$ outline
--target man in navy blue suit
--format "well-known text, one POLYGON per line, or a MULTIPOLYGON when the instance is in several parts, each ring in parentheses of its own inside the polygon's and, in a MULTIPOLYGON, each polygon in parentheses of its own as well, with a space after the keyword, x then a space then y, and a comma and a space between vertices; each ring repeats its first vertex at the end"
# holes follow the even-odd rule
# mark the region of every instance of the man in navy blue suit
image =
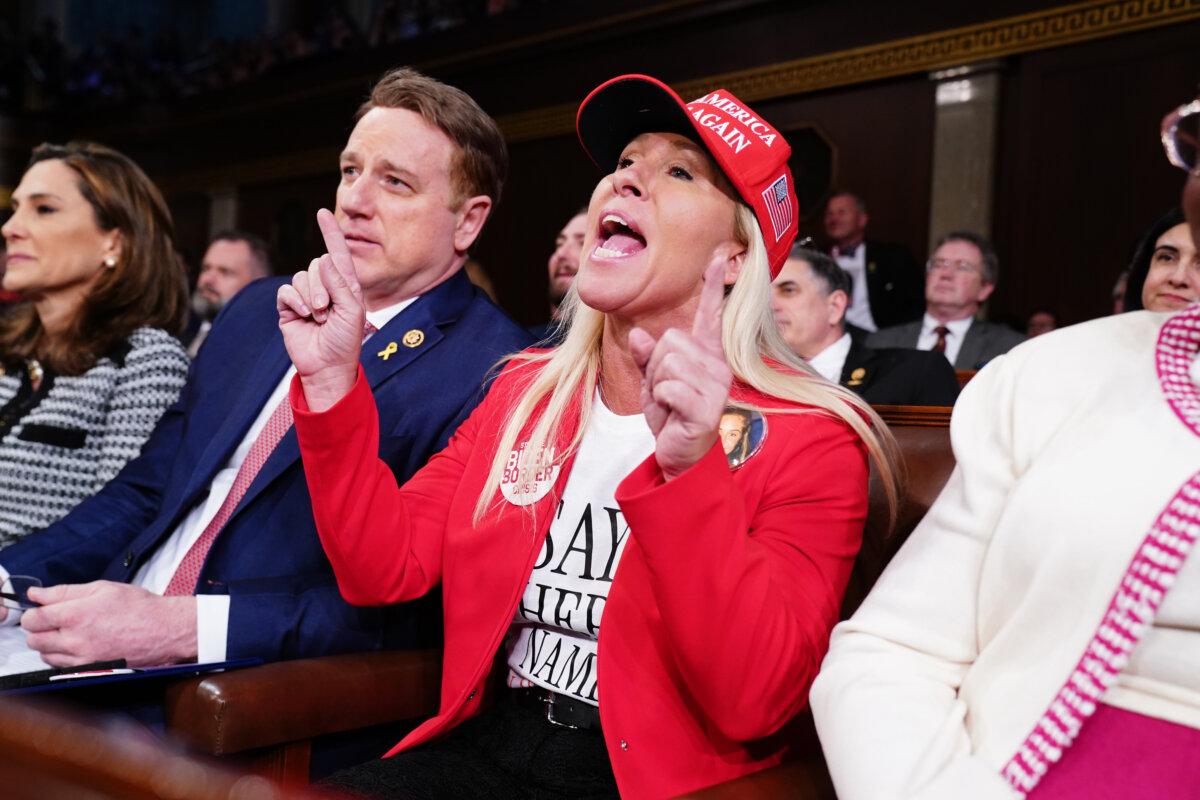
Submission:
MULTIPOLYGON (((221 313, 200 352, 178 403, 167 412, 141 454, 107 486, 60 522, 0 552, 0 564, 7 573, 38 576, 47 587, 29 594, 43 606, 22 614, 29 644, 57 667, 120 657, 139 665, 254 657, 271 660, 420 644, 427 631, 439 628, 437 618, 412 607, 355 608, 343 601, 318 540, 286 395, 293 371, 279 332, 275 296, 282 279, 265 279, 245 288, 221 313)), ((341 159, 336 214, 318 214, 322 227, 339 227, 354 259, 369 314, 362 364, 380 408, 381 455, 404 481, 440 449, 482 396, 482 385, 499 358, 529 344, 530 337, 471 285, 461 268, 500 194, 507 163, 507 151, 497 125, 464 93, 406 69, 382 77, 361 109, 341 159)))

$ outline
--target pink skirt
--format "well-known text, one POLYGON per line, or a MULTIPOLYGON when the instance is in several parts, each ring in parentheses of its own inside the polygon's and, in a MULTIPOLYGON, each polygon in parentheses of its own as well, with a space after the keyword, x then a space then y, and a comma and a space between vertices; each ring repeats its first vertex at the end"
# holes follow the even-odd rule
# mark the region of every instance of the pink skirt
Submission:
POLYGON ((1195 800, 1200 797, 1200 730, 1101 704, 1095 713, 1084 725, 1078 738, 1028 795, 1028 800, 1130 800, 1134 798, 1153 798, 1157 800, 1195 800))

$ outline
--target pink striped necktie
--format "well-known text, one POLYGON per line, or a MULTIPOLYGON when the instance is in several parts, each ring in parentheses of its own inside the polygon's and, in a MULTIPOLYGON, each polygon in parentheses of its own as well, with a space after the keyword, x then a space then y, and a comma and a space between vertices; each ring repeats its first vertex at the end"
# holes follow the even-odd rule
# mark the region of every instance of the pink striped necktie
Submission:
MULTIPOLYGON (((215 515, 185 555, 164 592, 164 596, 194 595, 202 566, 215 539, 230 518, 264 464, 292 425, 293 419, 289 398, 286 393, 254 441, 247 455, 239 468, 231 489, 215 515)), ((364 341, 378 329, 368 322, 364 326, 364 341)))

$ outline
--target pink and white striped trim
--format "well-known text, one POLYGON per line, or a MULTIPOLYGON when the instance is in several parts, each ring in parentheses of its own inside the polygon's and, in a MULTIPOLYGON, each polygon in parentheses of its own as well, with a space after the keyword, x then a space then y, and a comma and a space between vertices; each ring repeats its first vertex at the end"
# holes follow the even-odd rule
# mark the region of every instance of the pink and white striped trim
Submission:
POLYGON ((1194 305, 1179 314, 1170 318, 1161 329, 1156 349, 1156 365, 1161 387, 1168 404, 1185 425, 1200 437, 1200 394, 1190 376, 1189 369, 1192 361, 1200 349, 1200 305, 1194 305))
MULTIPOLYGON (((1022 797, 1032 790, 1051 767, 1072 744, 1102 696, 1112 686, 1128 661, 1128 656, 1154 618, 1166 594, 1200 534, 1200 471, 1186 481, 1155 521, 1132 560, 1096 632, 1076 666, 1034 728, 1002 771, 1002 775, 1022 797)), ((1188 371, 1200 347, 1200 305, 1195 305, 1168 320, 1161 329, 1156 348, 1156 367, 1162 391, 1169 406, 1193 433, 1200 436, 1200 394, 1188 371)))

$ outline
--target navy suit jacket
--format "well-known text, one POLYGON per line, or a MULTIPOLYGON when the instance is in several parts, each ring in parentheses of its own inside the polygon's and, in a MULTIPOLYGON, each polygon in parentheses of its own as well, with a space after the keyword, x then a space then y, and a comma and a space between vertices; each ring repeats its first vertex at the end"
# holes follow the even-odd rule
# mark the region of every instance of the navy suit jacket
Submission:
MULTIPOLYGON (((35 575, 47 585, 104 579, 127 582, 208 491, 213 478, 231 456, 290 365, 278 325, 274 295, 284 279, 271 278, 249 285, 222 311, 199 354, 178 403, 166 412, 140 456, 99 492, 58 523, 0 552, 0 564, 11 573, 35 575)), ((342 599, 316 533, 294 428, 272 453, 211 548, 201 572, 196 593, 227 594, 231 597, 227 646, 228 658, 258 657, 268 661, 341 652, 425 644, 440 627, 434 607, 353 608, 342 599)), ((380 455, 403 482, 439 450, 482 397, 482 385, 500 356, 525 348, 531 337, 494 305, 459 272, 412 303, 365 343, 362 362, 380 411, 380 455), (416 330, 425 336, 416 348, 403 345, 405 333, 416 330), (399 345, 385 361, 380 355, 391 341, 399 345)))
POLYGON ((954 369, 941 353, 901 348, 873 349, 852 339, 851 348, 844 363, 840 379, 841 385, 852 389, 870 404, 937 406, 953 406, 960 391, 954 369))
POLYGON ((865 260, 869 304, 872 316, 877 328, 887 327, 922 317, 925 305, 924 294, 925 275, 922 266, 918 264, 903 246, 881 242, 866 241, 865 260))
MULTIPOLYGON (((885 328, 922 317, 925 308, 924 291, 925 269, 915 261, 907 249, 900 245, 866 240, 864 259, 868 300, 872 318, 878 328, 885 328)), ((847 326, 856 340, 861 338, 854 330, 847 326)), ((832 256, 832 248, 826 252, 832 256)))

